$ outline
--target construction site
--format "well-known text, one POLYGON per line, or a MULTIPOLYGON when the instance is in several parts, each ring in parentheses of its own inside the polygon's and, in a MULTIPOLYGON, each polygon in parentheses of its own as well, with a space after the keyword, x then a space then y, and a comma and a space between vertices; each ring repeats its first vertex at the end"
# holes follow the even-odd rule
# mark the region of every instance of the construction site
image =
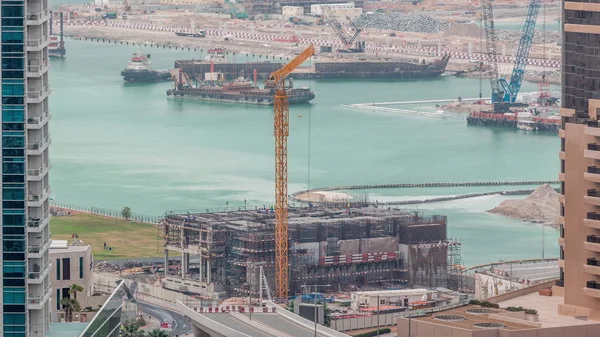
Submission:
MULTIPOLYGON (((289 237, 289 296, 300 293, 304 286, 329 284, 331 291, 345 291, 404 287, 409 286, 444 287, 453 286, 449 276, 454 268, 460 263, 460 245, 446 238, 447 217, 438 215, 428 217, 396 209, 349 205, 345 207, 332 208, 323 206, 302 208, 289 208, 289 237)), ((276 239, 275 234, 276 219, 274 210, 265 207, 244 210, 209 212, 167 212, 162 225, 164 237, 165 261, 169 261, 169 252, 177 252, 182 254, 181 268, 165 268, 164 286, 173 290, 220 298, 253 294, 275 284, 276 239)))

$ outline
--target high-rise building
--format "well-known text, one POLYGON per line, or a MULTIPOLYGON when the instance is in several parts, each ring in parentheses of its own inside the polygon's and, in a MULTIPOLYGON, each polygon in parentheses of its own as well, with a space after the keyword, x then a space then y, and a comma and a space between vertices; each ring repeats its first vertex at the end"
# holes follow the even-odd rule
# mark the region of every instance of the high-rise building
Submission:
POLYGON ((42 337, 49 327, 51 290, 49 282, 49 248, 50 244, 49 221, 49 158, 48 148, 50 142, 48 128, 49 113, 48 108, 49 85, 48 70, 49 19, 48 0, 2 0, 0 9, 1 23, 1 47, 2 68, 0 81, 2 88, 2 182, 1 233, 3 248, 1 263, 2 296, 0 334, 4 337, 42 337))
POLYGON ((560 157, 561 169, 559 178, 561 182, 560 211, 560 279, 557 283, 557 290, 562 291, 564 295, 564 304, 559 306, 559 312, 566 315, 587 317, 591 319, 600 319, 600 124, 598 120, 600 113, 600 0, 573 0, 563 2, 562 69, 562 129, 559 133, 561 145, 560 157))

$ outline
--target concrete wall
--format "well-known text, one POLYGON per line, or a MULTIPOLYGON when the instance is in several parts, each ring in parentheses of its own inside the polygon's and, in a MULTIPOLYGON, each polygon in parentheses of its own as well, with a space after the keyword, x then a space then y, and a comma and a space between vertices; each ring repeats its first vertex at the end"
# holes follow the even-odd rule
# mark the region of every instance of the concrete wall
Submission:
POLYGON ((528 287, 509 292, 507 292, 497 296, 487 298, 487 301, 494 303, 496 303, 518 297, 547 288, 553 286, 556 280, 551 280, 546 282, 541 283, 528 287))
POLYGON ((526 287, 526 285, 521 283, 516 282, 512 282, 503 278, 485 274, 477 273, 475 275, 475 299, 485 299, 503 294, 509 292, 516 290, 522 289, 526 287))
MULTIPOLYGON (((137 287, 135 291, 135 297, 142 301, 146 298, 153 298, 174 303, 179 300, 181 301, 192 300, 198 302, 198 300, 179 292, 169 290, 149 284, 141 283, 137 283, 137 287)), ((99 290, 106 291, 112 291, 116 286, 116 281, 123 279, 117 275, 103 274, 97 273, 94 278, 94 287, 99 290)), ((134 281, 130 280, 124 280, 127 286, 131 288, 134 281)), ((206 303, 207 305, 211 305, 210 303, 206 303)))
MULTIPOLYGON (((339 319, 331 320, 331 328, 341 332, 346 331, 368 328, 376 328, 378 325, 378 315, 371 315, 362 317, 339 319)), ((380 314, 379 317, 379 327, 391 326, 396 324, 396 313, 380 314)))

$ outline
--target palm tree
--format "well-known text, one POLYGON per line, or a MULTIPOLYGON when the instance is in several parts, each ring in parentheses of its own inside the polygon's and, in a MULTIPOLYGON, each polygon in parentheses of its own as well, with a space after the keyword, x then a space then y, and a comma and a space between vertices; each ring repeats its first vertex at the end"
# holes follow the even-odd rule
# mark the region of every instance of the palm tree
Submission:
POLYGON ((81 310, 81 308, 79 302, 75 299, 71 299, 67 297, 61 299, 61 304, 65 313, 65 321, 68 322, 72 322, 73 320, 73 312, 77 312, 81 310))
POLYGON ((169 335, 166 331, 159 329, 155 329, 148 332, 147 331, 146 337, 169 337, 169 335))
POLYGON ((138 323, 134 320, 127 320, 122 323, 120 331, 120 336, 123 337, 144 337, 144 332, 139 330, 140 327, 138 323))
POLYGON ((81 292, 85 290, 84 289, 81 285, 75 283, 70 286, 69 292, 70 296, 72 294, 74 299, 77 299, 77 292, 81 292))

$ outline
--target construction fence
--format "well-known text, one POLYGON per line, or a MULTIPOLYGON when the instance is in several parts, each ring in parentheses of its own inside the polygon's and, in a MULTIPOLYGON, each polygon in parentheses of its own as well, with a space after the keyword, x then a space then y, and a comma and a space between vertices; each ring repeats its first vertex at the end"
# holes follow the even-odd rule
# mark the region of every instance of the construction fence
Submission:
MULTIPOLYGON (((67 215, 62 213, 64 213, 70 210, 80 212, 99 215, 116 218, 125 219, 122 214, 122 210, 117 210, 102 208, 91 206, 83 206, 66 203, 62 203, 51 200, 49 206, 65 210, 62 212, 56 211, 57 214, 52 215, 67 215)), ((128 220, 146 223, 159 224, 162 218, 162 217, 146 215, 135 213, 131 213, 131 214, 128 220)))
POLYGON ((369 328, 377 328, 377 326, 382 327, 396 325, 398 313, 388 313, 384 314, 367 316, 349 318, 337 319, 332 319, 331 322, 330 328, 341 332, 346 331, 362 329, 369 328))

